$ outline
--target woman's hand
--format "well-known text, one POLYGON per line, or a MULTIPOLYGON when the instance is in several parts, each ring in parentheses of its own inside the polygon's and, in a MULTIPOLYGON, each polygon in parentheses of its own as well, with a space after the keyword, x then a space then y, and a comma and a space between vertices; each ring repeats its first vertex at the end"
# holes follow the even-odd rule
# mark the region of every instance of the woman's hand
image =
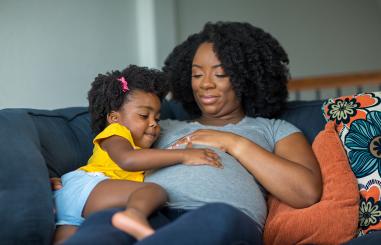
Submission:
POLYGON ((51 189, 54 191, 61 189, 63 187, 62 184, 61 178, 53 177, 54 178, 50 178, 51 189))
POLYGON ((218 148, 226 152, 230 153, 236 139, 241 136, 228 132, 209 129, 201 129, 195 131, 190 134, 185 136, 177 141, 172 146, 172 148, 176 148, 180 145, 188 144, 198 144, 205 145, 218 148))

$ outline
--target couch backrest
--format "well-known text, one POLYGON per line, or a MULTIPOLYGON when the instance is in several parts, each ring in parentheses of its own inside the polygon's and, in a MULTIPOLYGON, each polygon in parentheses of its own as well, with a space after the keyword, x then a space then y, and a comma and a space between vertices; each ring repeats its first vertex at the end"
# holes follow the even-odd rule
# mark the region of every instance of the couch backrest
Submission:
POLYGON ((287 110, 282 114, 281 118, 293 124, 299 128, 305 135, 310 143, 312 144, 312 142, 316 136, 324 127, 326 123, 325 119, 324 119, 321 107, 322 107, 323 101, 319 100, 313 101, 295 101, 287 103, 287 110))
MULTIPOLYGON (((2 161, 10 161, 18 151, 21 151, 29 156, 37 155, 35 157, 43 159, 49 171, 49 176, 59 176, 86 163, 92 152, 92 135, 90 127, 90 118, 86 107, 73 107, 53 110, 18 109, 6 109, 0 111, 0 154, 3 158, 2 161)), ((325 122, 321 112, 321 101, 310 101, 308 102, 292 102, 288 103, 288 108, 282 116, 282 118, 294 124, 304 132, 310 142, 311 142, 319 131, 323 129, 325 122)), ((174 119, 185 120, 190 118, 178 103, 164 101, 161 114, 163 119, 169 118, 174 119)))
POLYGON ((25 156, 42 159, 48 168, 50 176, 59 176, 86 163, 91 153, 92 149, 91 140, 93 137, 91 133, 89 115, 86 107, 75 107, 55 110, 13 109, 0 110, 0 130, 2 138, 0 141, 0 152, 5 151, 2 160, 9 162, 15 159, 15 154, 20 154, 26 162, 25 156), (9 150, 5 149, 7 143, 9 150))

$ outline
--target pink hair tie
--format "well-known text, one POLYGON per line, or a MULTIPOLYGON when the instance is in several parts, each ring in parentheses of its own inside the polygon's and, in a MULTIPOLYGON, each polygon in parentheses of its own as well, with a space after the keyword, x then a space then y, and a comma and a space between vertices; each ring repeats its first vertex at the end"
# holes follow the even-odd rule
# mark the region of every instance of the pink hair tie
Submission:
POLYGON ((122 90, 124 92, 125 92, 129 90, 127 83, 127 81, 123 76, 117 79, 121 84, 122 90))

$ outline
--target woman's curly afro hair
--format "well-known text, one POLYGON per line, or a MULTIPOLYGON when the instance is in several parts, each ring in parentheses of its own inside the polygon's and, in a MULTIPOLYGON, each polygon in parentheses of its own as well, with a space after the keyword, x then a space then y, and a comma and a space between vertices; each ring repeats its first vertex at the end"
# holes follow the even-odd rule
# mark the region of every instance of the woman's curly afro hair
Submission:
POLYGON ((126 100, 128 100, 130 94, 137 90, 156 94, 161 101, 168 92, 168 85, 164 77, 164 73, 158 70, 145 67, 141 67, 134 65, 130 65, 122 71, 112 71, 105 74, 99 74, 91 84, 91 88, 88 93, 89 109, 91 116, 91 124, 93 132, 97 134, 103 130, 107 125, 107 115, 112 111, 118 111, 126 100), (121 82, 117 80, 124 77, 128 84, 129 91, 123 92, 121 82))
POLYGON ((229 77, 237 97, 241 99, 241 103, 247 116, 258 116, 270 118, 278 117, 285 106, 288 94, 287 87, 287 82, 289 78, 288 62, 289 64, 288 56, 277 40, 268 33, 259 28, 255 27, 248 23, 232 22, 219 22, 215 23, 207 23, 201 32, 189 36, 188 39, 176 47, 169 55, 165 61, 163 69, 167 76, 171 91, 173 95, 173 99, 180 102, 189 113, 195 116, 200 116, 201 112, 196 103, 192 93, 191 80, 191 71, 193 59, 197 49, 202 43, 209 42, 213 44, 214 51, 222 66, 225 72, 229 77))

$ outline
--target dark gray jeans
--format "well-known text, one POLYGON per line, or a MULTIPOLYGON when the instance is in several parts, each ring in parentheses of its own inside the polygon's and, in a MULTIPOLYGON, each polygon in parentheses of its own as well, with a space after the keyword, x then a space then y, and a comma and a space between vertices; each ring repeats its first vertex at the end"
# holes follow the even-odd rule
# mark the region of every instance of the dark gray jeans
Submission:
POLYGON ((111 209, 102 211, 91 216, 83 223, 77 233, 66 242, 65 245, 84 244, 127 245, 131 244, 142 245, 223 245, 241 245, 262 244, 262 235, 258 228, 258 225, 249 217, 237 209, 228 205, 219 203, 213 203, 204 206, 195 210, 186 212, 182 210, 164 209, 154 214, 150 219, 150 223, 156 230, 155 234, 138 242, 133 238, 125 233, 113 227, 110 221, 112 216, 118 209, 111 209))

